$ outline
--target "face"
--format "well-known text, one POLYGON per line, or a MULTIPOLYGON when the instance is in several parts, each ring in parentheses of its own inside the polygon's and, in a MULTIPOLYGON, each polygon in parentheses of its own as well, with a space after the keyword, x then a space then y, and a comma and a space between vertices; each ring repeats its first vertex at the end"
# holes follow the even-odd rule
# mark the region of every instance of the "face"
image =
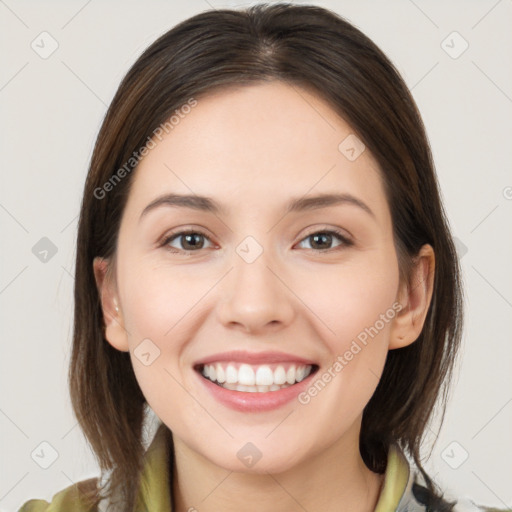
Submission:
MULTIPOLYGON (((204 461, 235 471, 283 471, 304 462, 337 443, 357 447, 362 412, 378 384, 388 350, 413 341, 416 335, 404 322, 403 298, 390 214, 378 165, 368 150, 354 144, 353 131, 322 99, 303 89, 276 82, 221 91, 198 99, 197 105, 147 153, 136 170, 120 228, 114 282, 102 288, 104 311, 108 310, 106 337, 118 350, 129 351, 136 377, 151 408, 180 441, 204 461), (213 364, 220 381, 230 362, 239 379, 252 376, 239 368, 248 363, 256 378, 276 377, 277 368, 294 382, 306 361, 314 372, 300 382, 274 392, 263 388, 256 392, 227 390, 206 380, 197 365, 207 359, 219 362, 222 370, 213 364), (206 196, 217 209, 179 205, 155 200, 169 194, 206 196), (251 441, 263 457, 251 468, 236 454, 251 441), (341 195, 339 202, 304 201, 324 194, 341 195), (250 356, 285 354, 280 361, 263 359, 256 365, 250 356), (218 354, 238 350, 240 358, 218 354), (107 307, 110 300, 117 302, 118 312, 107 307), (287 207, 298 199, 295 209, 287 207)), ((95 271, 101 282, 102 263, 95 260, 95 271)))

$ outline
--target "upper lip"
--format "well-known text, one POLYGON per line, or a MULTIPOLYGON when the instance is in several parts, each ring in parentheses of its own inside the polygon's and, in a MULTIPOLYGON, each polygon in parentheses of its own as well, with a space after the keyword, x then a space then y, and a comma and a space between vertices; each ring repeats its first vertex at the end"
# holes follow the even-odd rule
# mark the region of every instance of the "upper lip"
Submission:
POLYGON ((257 352, 252 352, 237 350, 214 354, 204 358, 196 362, 194 366, 199 366, 224 361, 228 362, 229 361, 244 362, 250 364, 269 364, 282 362, 299 363, 305 365, 316 365, 313 361, 295 355, 282 352, 273 351, 257 352))

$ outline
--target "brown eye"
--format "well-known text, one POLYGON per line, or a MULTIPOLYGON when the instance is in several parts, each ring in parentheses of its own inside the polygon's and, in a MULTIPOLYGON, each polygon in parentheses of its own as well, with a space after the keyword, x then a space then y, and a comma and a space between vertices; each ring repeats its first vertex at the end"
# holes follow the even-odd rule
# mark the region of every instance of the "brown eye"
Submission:
POLYGON ((165 239, 162 245, 167 247, 172 252, 181 252, 188 253, 197 251, 204 248, 204 240, 209 240, 209 238, 203 233, 196 231, 182 231, 171 235, 165 239), (175 247, 170 245, 173 241, 177 241, 179 247, 175 247))
POLYGON ((310 244, 312 250, 316 250, 317 252, 334 250, 339 247, 348 246, 352 245, 352 242, 345 236, 341 233, 337 231, 333 230, 322 230, 310 234, 304 238, 301 242, 302 243, 307 240, 311 240, 310 244), (330 247, 335 239, 338 239, 341 243, 334 247, 330 247))

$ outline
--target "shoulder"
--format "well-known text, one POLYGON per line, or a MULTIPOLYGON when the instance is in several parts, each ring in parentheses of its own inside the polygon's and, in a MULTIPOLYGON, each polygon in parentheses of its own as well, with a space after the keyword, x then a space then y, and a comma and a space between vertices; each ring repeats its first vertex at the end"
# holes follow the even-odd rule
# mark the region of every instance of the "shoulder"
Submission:
POLYGON ((475 502, 470 496, 457 496, 448 492, 436 492, 426 487, 414 484, 412 493, 413 495, 413 501, 420 511, 425 510, 435 512, 512 512, 512 508, 498 508, 487 506, 483 504, 475 502))
POLYGON ((18 511, 19 512, 97 512, 97 506, 88 502, 87 496, 94 496, 97 491, 97 478, 90 479, 81 481, 69 486, 55 494, 50 502, 40 499, 32 499, 24 503, 18 511))
POLYGON ((447 486, 432 479, 423 468, 419 468, 412 457, 405 452, 398 444, 392 444, 389 449, 388 460, 383 488, 375 512, 387 512, 391 509, 395 512, 512 512, 512 508, 503 503, 504 507, 494 507, 479 503, 467 495, 459 495, 447 486))
POLYGON ((487 506, 476 502, 469 496, 461 496, 454 493, 450 489, 432 481, 427 474, 421 471, 413 464, 411 464, 411 473, 408 484, 401 501, 402 507, 397 510, 402 511, 457 512, 512 512, 512 508, 500 508, 487 506))

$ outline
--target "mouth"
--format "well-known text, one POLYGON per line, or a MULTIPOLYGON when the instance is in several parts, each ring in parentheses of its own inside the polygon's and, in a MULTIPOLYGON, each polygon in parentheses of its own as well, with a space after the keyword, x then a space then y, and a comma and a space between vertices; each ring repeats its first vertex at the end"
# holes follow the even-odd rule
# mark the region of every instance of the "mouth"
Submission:
POLYGON ((194 370, 204 379, 222 388, 243 393, 266 393, 279 391, 286 388, 295 386, 318 371, 319 367, 317 364, 304 364, 295 362, 264 364, 252 364, 235 361, 219 361, 208 364, 199 364, 194 366, 194 370))

